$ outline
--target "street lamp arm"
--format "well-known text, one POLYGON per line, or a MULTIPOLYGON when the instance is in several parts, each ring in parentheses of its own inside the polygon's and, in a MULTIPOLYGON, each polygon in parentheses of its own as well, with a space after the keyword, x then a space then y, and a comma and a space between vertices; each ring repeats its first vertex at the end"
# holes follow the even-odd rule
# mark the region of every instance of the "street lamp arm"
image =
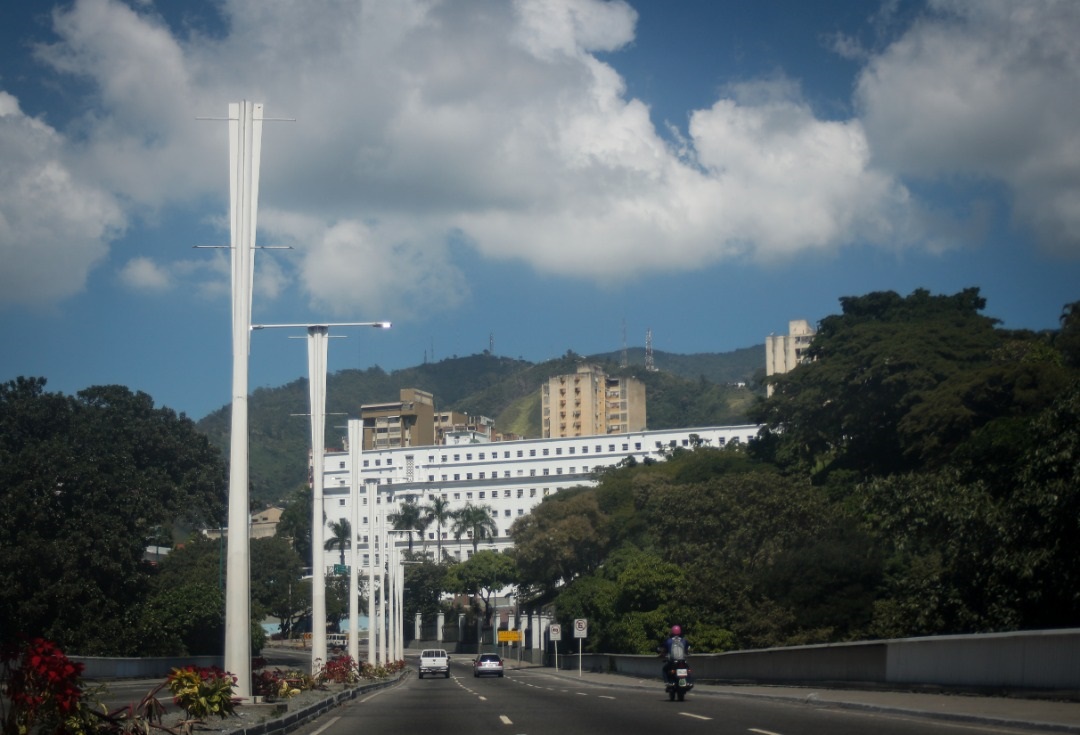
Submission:
POLYGON ((369 327, 380 329, 388 329, 392 327, 392 322, 388 321, 380 321, 376 322, 329 323, 315 324, 255 324, 251 325, 251 330, 257 330, 273 328, 321 328, 354 326, 369 327))

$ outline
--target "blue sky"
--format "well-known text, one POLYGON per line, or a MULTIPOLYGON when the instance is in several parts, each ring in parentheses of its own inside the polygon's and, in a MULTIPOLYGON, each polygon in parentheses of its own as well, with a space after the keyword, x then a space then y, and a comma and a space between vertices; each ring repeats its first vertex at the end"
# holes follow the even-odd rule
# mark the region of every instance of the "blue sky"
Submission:
MULTIPOLYGON (((221 121, 231 101, 264 102, 267 117, 289 119, 264 125, 258 244, 293 247, 257 254, 253 319, 257 324, 392 320, 392 331, 344 330, 330 344, 329 368, 399 368, 485 350, 538 362, 564 354, 612 351, 642 344, 651 328, 654 349, 678 353, 723 352, 760 343, 795 319, 818 320, 839 310, 839 298, 877 290, 951 292, 977 285, 989 303, 985 312, 1012 328, 1054 328, 1064 304, 1080 299, 1080 2, 1003 0, 858 1, 588 0, 322 2, 80 0, 7 4, 0 34, 0 380, 41 375, 53 391, 72 393, 91 385, 123 384, 197 420, 230 401, 231 361, 228 271, 225 253, 192 246, 228 243, 227 130, 221 121)), ((251 387, 278 386, 307 374, 305 343, 276 330, 252 334, 251 387)))

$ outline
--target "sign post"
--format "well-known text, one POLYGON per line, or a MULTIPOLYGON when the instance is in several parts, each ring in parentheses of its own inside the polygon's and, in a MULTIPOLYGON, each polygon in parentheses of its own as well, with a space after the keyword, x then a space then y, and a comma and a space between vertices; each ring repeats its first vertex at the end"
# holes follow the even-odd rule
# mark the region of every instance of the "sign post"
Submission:
POLYGON ((558 671, 558 644, 561 640, 561 624, 554 623, 549 626, 549 634, 550 640, 554 643, 555 663, 556 671, 558 671))
POLYGON ((587 636, 587 632, 588 626, 587 619, 574 619, 574 637, 578 639, 579 647, 579 677, 582 677, 582 658, 583 652, 582 647, 583 641, 587 636))

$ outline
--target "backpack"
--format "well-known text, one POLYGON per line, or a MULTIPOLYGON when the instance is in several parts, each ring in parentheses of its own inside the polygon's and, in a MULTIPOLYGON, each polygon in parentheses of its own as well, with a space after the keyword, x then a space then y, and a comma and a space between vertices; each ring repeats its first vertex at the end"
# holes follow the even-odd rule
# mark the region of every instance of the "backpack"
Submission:
POLYGON ((686 641, 680 636, 673 636, 670 640, 668 655, 670 660, 686 660, 686 641))

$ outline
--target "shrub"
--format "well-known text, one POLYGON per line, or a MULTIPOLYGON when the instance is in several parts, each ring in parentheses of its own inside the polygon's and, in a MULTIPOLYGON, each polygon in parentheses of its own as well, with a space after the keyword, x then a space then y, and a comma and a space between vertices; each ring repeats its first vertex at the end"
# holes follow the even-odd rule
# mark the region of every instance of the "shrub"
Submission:
POLYGON ((167 684, 173 695, 173 702, 184 710, 191 719, 203 720, 214 714, 222 719, 234 714, 239 699, 233 697, 233 687, 236 682, 236 677, 216 667, 201 667, 189 666, 182 669, 174 668, 167 679, 167 684))
POLYGON ((0 731, 5 735, 24 735, 35 730, 42 732, 63 732, 68 721, 77 721, 81 715, 83 694, 81 678, 84 665, 72 661, 52 642, 37 637, 20 649, 15 646, 6 647, 0 654, 0 682, 3 686, 0 698, 0 731))

